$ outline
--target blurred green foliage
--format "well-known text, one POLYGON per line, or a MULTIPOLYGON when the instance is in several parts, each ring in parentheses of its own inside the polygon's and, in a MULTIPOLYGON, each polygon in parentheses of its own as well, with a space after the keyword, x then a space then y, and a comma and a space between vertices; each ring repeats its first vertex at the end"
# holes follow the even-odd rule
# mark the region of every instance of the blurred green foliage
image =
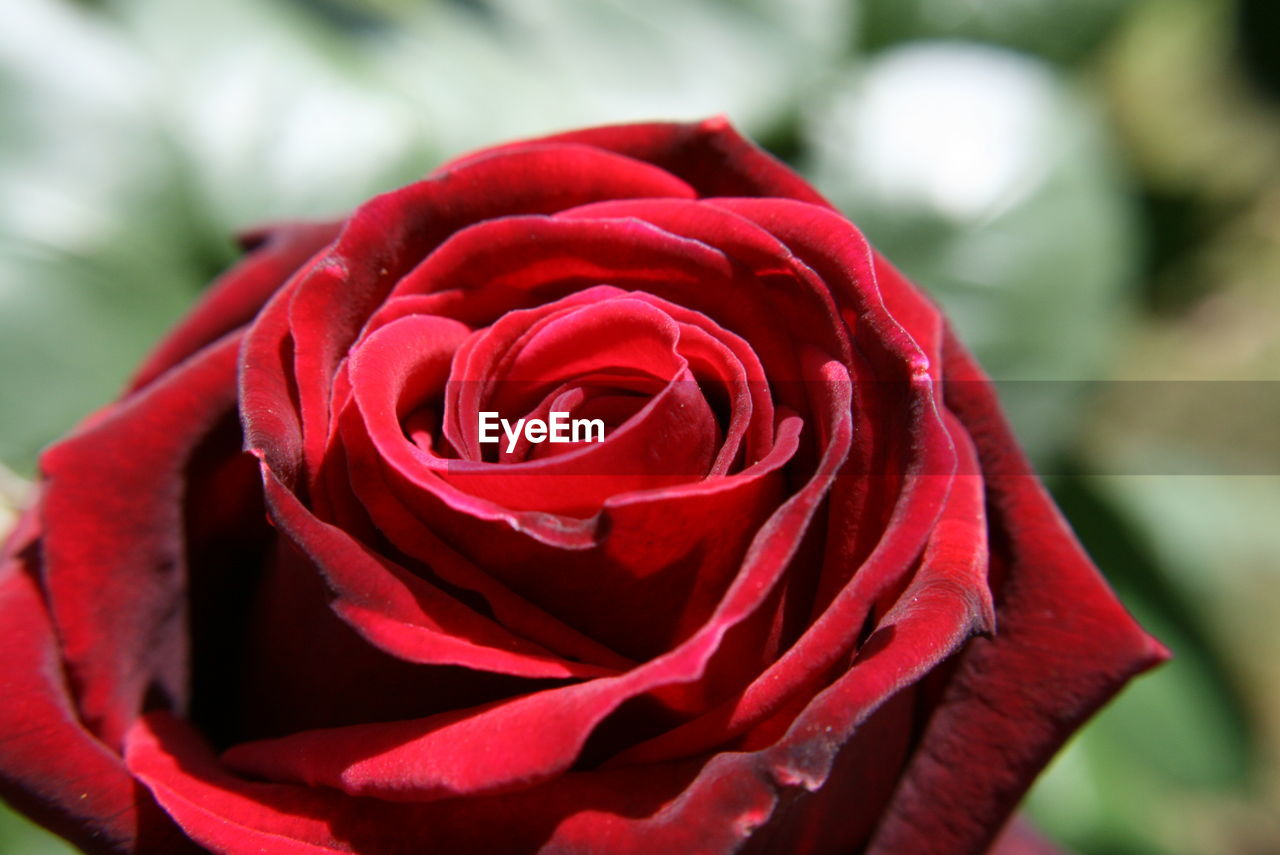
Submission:
MULTIPOLYGON (((1207 413, 1189 381, 1280 380, 1280 109, 1270 0, 690 0, 430 0, 236 0, 207 4, 133 0, 0 0, 0 436, 0 462, 25 477, 34 474, 39 449, 114 395, 144 351, 234 256, 232 233, 265 220, 332 216, 470 147, 587 123, 724 114, 806 172, 891 259, 938 298, 992 375, 1036 392, 1008 400, 1015 424, 1084 542, 1134 613, 1173 649, 1177 659, 1131 687, 1070 745, 1034 790, 1027 806, 1052 837, 1086 855, 1259 855, 1280 851, 1280 630, 1273 617, 1280 600, 1280 465, 1264 409, 1207 413), (1225 450, 1255 463, 1256 476, 1171 475, 1225 450), (1166 384, 1062 382, 1157 380, 1166 384)), ((0 853, 66 851, 23 820, 0 811, 0 853)), ((0 469, 0 503, 18 504, 18 490, 0 469)))
POLYGON ((1063 63, 1086 61, 1106 39, 1135 0, 866 0, 863 45, 871 49, 913 40, 934 39, 955 39, 1001 45, 1063 63))
POLYGON ((0 809, 0 850, 7 855, 70 855, 80 851, 58 838, 49 834, 43 829, 16 813, 7 809, 0 809))

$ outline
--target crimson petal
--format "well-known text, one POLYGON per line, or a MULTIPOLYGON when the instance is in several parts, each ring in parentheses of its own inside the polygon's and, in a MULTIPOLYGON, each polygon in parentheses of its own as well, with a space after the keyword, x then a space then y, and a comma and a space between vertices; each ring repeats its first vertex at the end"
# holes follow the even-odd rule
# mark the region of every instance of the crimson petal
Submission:
POLYGON ((964 855, 984 852, 1026 789, 1065 738, 1133 676, 1167 658, 1167 651, 1135 624, 1082 550, 1027 462, 999 410, 992 385, 961 345, 949 336, 946 343, 948 403, 974 438, 987 485, 995 548, 1008 564, 997 597, 998 635, 969 645, 907 768, 898 791, 868 851, 868 855, 887 855, 908 851, 931 855, 964 855))
POLYGON ((47 479, 40 510, 45 527, 43 543, 44 582, 81 713, 89 727, 108 744, 116 747, 149 691, 159 691, 176 710, 186 707, 188 686, 183 488, 186 468, 194 448, 234 408, 235 370, 240 337, 233 334, 197 354, 153 384, 103 414, 88 427, 48 449, 40 460, 47 479))
POLYGON ((156 851, 180 853, 195 849, 149 797, 139 797, 135 782, 118 757, 79 722, 62 670, 57 639, 34 575, 34 548, 15 537, 10 541, 0 569, 0 622, 5 634, 5 667, 0 678, 0 734, 0 796, 89 852, 124 852, 147 846, 156 851))
POLYGON ((598 127, 563 133, 528 142, 515 143, 483 149, 444 166, 442 170, 494 153, 517 151, 527 146, 550 142, 585 144, 656 165, 683 179, 696 189, 699 196, 748 196, 785 197, 830 207, 829 203, 791 169, 737 132, 725 117, 714 117, 695 123, 659 122, 598 127))

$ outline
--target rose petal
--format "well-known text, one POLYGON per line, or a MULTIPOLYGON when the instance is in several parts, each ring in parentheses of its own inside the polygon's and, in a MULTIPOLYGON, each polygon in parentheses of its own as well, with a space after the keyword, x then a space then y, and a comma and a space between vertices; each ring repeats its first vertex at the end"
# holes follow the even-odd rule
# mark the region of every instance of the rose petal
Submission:
POLYGON ((1020 451, 996 404, 993 387, 960 344, 949 338, 946 364, 948 403, 973 436, 986 477, 994 547, 1008 564, 997 597, 998 635, 973 641, 964 655, 909 764, 901 786, 868 851, 873 855, 907 851, 953 855, 983 852, 1035 776, 1070 733, 1133 676, 1165 659, 1168 653, 1130 618, 1076 541, 1020 451))
MULTIPOLYGON (((496 620, 513 632, 564 657, 614 670, 624 670, 636 664, 556 618, 510 589, 455 550, 410 514, 383 479, 380 465, 356 465, 349 470, 349 479, 357 497, 369 497, 363 504, 376 517, 378 529, 397 548, 423 565, 417 571, 439 579, 444 585, 479 595, 496 620)), ((348 532, 357 527, 344 519, 337 519, 334 523, 348 532)), ((337 594, 341 598, 360 595, 338 589, 337 594)), ((352 406, 343 419, 358 419, 352 406)), ((337 463, 345 467, 345 460, 337 463)))
POLYGON ((428 800, 452 795, 496 792, 532 784, 564 771, 575 760, 592 729, 627 699, 668 686, 696 681, 726 634, 753 614, 768 597, 799 547, 799 542, 848 451, 851 440, 850 391, 846 373, 837 363, 826 363, 812 375, 829 395, 827 417, 832 435, 818 472, 773 515, 756 537, 739 573, 710 621, 672 651, 622 675, 539 692, 483 708, 410 721, 306 732, 274 740, 235 746, 224 757, 234 768, 273 779, 320 783, 352 793, 395 799, 428 800), (525 738, 530 731, 541 734, 535 741, 525 738))
POLYGON ((385 298, 393 285, 445 238, 472 223, 513 215, 546 213, 600 199, 637 196, 692 196, 693 190, 672 175, 641 162, 584 146, 548 144, 506 154, 471 159, 465 164, 435 172, 431 178, 379 197, 356 210, 323 263, 301 276, 292 290, 289 318, 306 459, 314 472, 327 445, 330 385, 337 366, 370 315, 385 298))
MULTIPOLYGON (((858 441, 854 456, 833 489, 832 518, 838 521, 828 554, 844 560, 827 560, 815 600, 815 617, 845 586, 852 572, 875 546, 882 526, 894 525, 887 514, 899 512, 896 496, 906 488, 904 477, 908 472, 925 476, 951 474, 955 463, 949 436, 938 413, 937 391, 941 378, 941 355, 934 345, 940 318, 923 299, 910 301, 899 293, 902 282, 888 280, 897 308, 914 327, 909 330, 889 311, 878 279, 873 250, 853 224, 828 209, 789 200, 718 199, 707 202, 749 219, 778 238, 834 292, 856 346, 852 366, 857 384, 858 441), (868 524, 880 513, 880 525, 868 524)), ((858 584, 884 591, 899 576, 891 569, 902 564, 885 563, 874 584, 865 578, 858 584)))
MULTIPOLYGON (((483 149, 445 165, 440 172, 497 153, 507 153, 551 142, 584 144, 652 163, 686 181, 702 196, 747 196, 788 197, 815 204, 831 207, 829 203, 791 169, 737 132, 725 117, 714 117, 695 123, 672 123, 662 122, 608 126, 572 131, 528 142, 520 142, 483 149)), ((620 193, 613 198, 627 198, 620 193)))
POLYGON ((318 520, 267 470, 264 475, 270 513, 280 528, 310 558, 340 596, 333 609, 376 647, 407 661, 421 664, 458 665, 478 670, 529 678, 560 678, 594 676, 610 673, 608 669, 565 660, 482 616, 428 582, 392 565, 353 540, 348 533, 318 520))
POLYGON ((384 310, 371 319, 370 329, 412 311, 449 316, 476 328, 493 323, 505 314, 531 305, 538 306, 602 282, 622 289, 645 291, 667 302, 699 313, 748 342, 768 371, 776 399, 800 410, 804 394, 793 387, 804 379, 795 362, 793 329, 805 329, 807 341, 848 362, 850 349, 845 323, 825 286, 786 246, 750 220, 709 204, 663 199, 616 206, 610 203, 577 207, 558 217, 511 217, 470 227, 451 237, 398 284, 384 310), (597 210, 627 215, 605 218, 587 216, 597 210), (669 232, 636 215, 676 228, 669 232), (490 251, 495 244, 504 247, 502 254, 490 251))
POLYGON ((440 312, 475 326, 489 325, 513 310, 542 305, 599 284, 660 294, 658 289, 691 291, 710 281, 732 279, 734 270, 722 252, 707 244, 683 238, 633 218, 586 221, 545 216, 510 216, 475 224, 455 232, 398 283, 391 299, 456 290, 471 295, 472 305, 440 312), (493 246, 502 246, 502 253, 491 252, 493 246))
POLYGON ((117 755, 85 729, 78 719, 64 679, 57 641, 36 581, 34 546, 20 547, 12 540, 0 568, 0 626, 4 626, 5 652, 0 664, 0 734, 0 796, 29 816, 89 852, 121 852, 153 847, 152 851, 180 853, 196 850, 149 797, 139 797, 134 781, 117 755))
POLYGON ((186 593, 183 495, 185 471, 193 450, 234 406, 235 364, 240 338, 233 334, 197 354, 84 429, 48 449, 40 460, 47 481, 40 511, 45 527, 43 542, 44 582, 83 720, 109 745, 116 746, 149 692, 158 692, 176 709, 186 708, 188 685, 188 631, 184 603, 186 593))
POLYGON ((141 719, 129 737, 127 757, 130 767, 193 838, 212 849, 232 855, 259 855, 263 850, 307 853, 339 851, 367 853, 436 851, 459 855, 528 855, 533 852, 598 851, 606 845, 611 855, 648 855, 655 852, 701 852, 710 855, 729 855, 751 829, 751 821, 766 810, 772 796, 749 791, 733 779, 720 779, 715 787, 702 790, 696 803, 680 795, 683 788, 698 770, 695 764, 665 765, 608 772, 568 773, 531 790, 504 795, 410 804, 355 798, 330 789, 248 781, 230 774, 186 724, 160 712, 141 719))
MULTIPOLYGON (((484 567, 463 577, 451 575, 448 582, 486 595, 501 578, 497 591, 510 591, 548 611, 518 612, 541 626, 537 631, 522 618, 522 634, 589 662, 617 665, 621 656, 591 639, 624 643, 626 650, 655 652, 670 648, 670 626, 700 625, 739 566, 750 537, 777 506, 782 467, 794 456, 801 424, 798 418, 785 419, 770 454, 743 473, 703 485, 642 492, 607 502, 605 510, 591 521, 584 521, 581 535, 560 526, 560 534, 581 536, 581 541, 547 544, 528 536, 525 515, 493 510, 510 518, 484 519, 477 498, 460 494, 451 501, 474 510, 458 514, 440 504, 429 508, 423 500, 444 491, 396 481, 398 471, 381 463, 353 406, 342 418, 351 426, 347 438, 359 463, 350 468, 350 484, 380 530, 400 549, 440 573, 452 573, 454 552, 467 554, 465 567, 484 567), (653 527, 676 516, 687 524, 666 538, 652 538, 653 527), (435 530, 457 547, 441 554, 438 542, 422 535, 435 530), (592 529, 609 532, 596 541, 592 529)), ((560 518, 539 514, 535 523, 540 530, 560 518)))
POLYGON ((687 307, 696 308, 743 337, 771 368, 774 382, 794 379, 790 372, 780 372, 778 366, 786 363, 778 355, 793 348, 795 329, 806 329, 806 341, 848 361, 850 349, 848 335, 828 286, 777 237, 747 216, 736 214, 721 200, 693 201, 678 199, 625 199, 593 203, 561 212, 555 218, 606 222, 623 218, 642 221, 675 235, 715 248, 751 274, 747 283, 735 283, 737 291, 726 293, 709 289, 707 282, 672 297, 687 307), (751 308, 765 311, 760 316, 748 312, 751 308))
POLYGON ((355 851, 330 832, 335 813, 323 809, 332 799, 300 789, 259 784, 244 785, 224 773, 195 733, 181 721, 158 713, 139 719, 128 736, 125 760, 131 772, 143 781, 160 804, 202 847, 229 855, 268 852, 286 855, 325 855, 355 851))
POLYGON ((692 754, 725 744, 779 710, 790 699, 809 696, 828 676, 832 668, 855 648, 860 631, 880 591, 879 581, 885 564, 910 566, 919 538, 929 540, 910 584, 882 619, 843 679, 867 669, 861 662, 869 657, 876 664, 855 682, 866 694, 856 703, 850 698, 846 712, 890 695, 925 674, 975 632, 993 629, 994 620, 987 581, 986 519, 982 508, 982 479, 976 472, 974 449, 953 418, 951 427, 957 439, 959 475, 953 479, 940 475, 916 476, 925 486, 907 489, 898 518, 930 525, 891 524, 879 549, 853 576, 853 582, 780 658, 757 675, 750 685, 711 712, 617 756, 614 764, 655 762, 692 754), (891 658, 898 663, 897 685, 877 685, 875 674, 891 658), (940 490, 946 498, 940 517, 934 522, 927 509, 940 490), (885 644, 896 646, 890 658, 878 650, 885 644))

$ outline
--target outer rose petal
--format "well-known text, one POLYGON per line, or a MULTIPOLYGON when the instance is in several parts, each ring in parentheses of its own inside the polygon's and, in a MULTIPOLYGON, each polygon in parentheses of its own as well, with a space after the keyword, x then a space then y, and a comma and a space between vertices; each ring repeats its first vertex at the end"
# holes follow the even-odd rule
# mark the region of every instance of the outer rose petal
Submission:
POLYGON ((0 573, 0 622, 4 635, 4 654, 0 661, 0 756, 0 795, 35 819, 90 852, 127 852, 135 848, 176 854, 195 849, 172 822, 138 786, 117 755, 85 729, 76 716, 63 676, 56 638, 30 565, 30 548, 14 539, 6 553, 0 573))
POLYGON ((189 684, 183 493, 186 468, 196 447, 233 408, 238 335, 231 335, 193 357, 159 381, 100 415, 92 424, 47 450, 40 460, 47 479, 39 510, 44 522, 43 581, 81 714, 88 725, 110 745, 117 744, 149 692, 159 693, 177 708, 184 708, 189 684))
POLYGON ((819 814, 791 809, 816 800, 797 780, 779 781, 773 752, 723 753, 697 763, 661 764, 606 771, 570 772, 541 786, 509 794, 425 803, 400 803, 350 797, 329 788, 247 781, 227 773, 188 725, 161 712, 142 718, 128 738, 127 763, 197 841, 229 855, 269 852, 455 855, 615 855, 769 853, 845 855, 866 833, 888 795, 909 739, 911 695, 898 695, 869 717, 835 759, 843 785, 836 798, 818 804, 819 814), (787 821, 769 823, 771 815, 787 821))
POLYGON ((992 385, 961 345, 950 336, 945 344, 947 404, 967 427, 975 442, 987 484, 994 553, 1004 552, 1005 578, 997 590, 997 635, 971 641, 933 714, 867 855, 983 853, 1028 786, 1068 735, 1133 676, 1167 658, 1167 651, 1137 625, 1122 607, 1073 536, 1020 450, 998 407, 992 385))
POLYGON ((305 853, 356 852, 365 855, 515 855, 585 853, 596 855, 653 855, 657 853, 728 855, 774 797, 740 780, 720 778, 693 799, 681 794, 684 786, 698 770, 695 764, 665 765, 604 772, 568 773, 538 788, 506 795, 409 804, 351 797, 331 789, 248 781, 227 773, 186 723, 161 713, 142 718, 128 737, 128 766, 199 842, 229 855, 259 855, 263 852, 305 853))
POLYGON ((672 123, 662 122, 608 126, 572 131, 535 140, 514 143, 484 149, 444 165, 437 173, 492 153, 507 152, 546 142, 581 143, 654 164, 685 180, 702 196, 769 196, 791 198, 828 207, 833 207, 794 171, 737 132, 724 117, 714 117, 695 123, 672 123))

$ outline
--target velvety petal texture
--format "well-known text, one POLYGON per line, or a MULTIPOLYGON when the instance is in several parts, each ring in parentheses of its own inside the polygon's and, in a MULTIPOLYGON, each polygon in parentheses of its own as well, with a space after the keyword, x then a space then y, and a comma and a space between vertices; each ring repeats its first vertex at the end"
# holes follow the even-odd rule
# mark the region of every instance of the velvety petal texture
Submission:
POLYGON ((1167 654, 1130 619, 1072 536, 1018 449, 986 379, 932 304, 799 177, 719 120, 592 128, 478 151, 360 207, 340 224, 286 224, 247 236, 246 253, 143 364, 125 395, 44 454, 38 495, 5 547, 0 612, 11 642, 0 667, 0 792, 23 811, 93 852, 471 853, 1012 855, 1054 851, 1009 815, 1062 740, 1130 678, 1167 654))

